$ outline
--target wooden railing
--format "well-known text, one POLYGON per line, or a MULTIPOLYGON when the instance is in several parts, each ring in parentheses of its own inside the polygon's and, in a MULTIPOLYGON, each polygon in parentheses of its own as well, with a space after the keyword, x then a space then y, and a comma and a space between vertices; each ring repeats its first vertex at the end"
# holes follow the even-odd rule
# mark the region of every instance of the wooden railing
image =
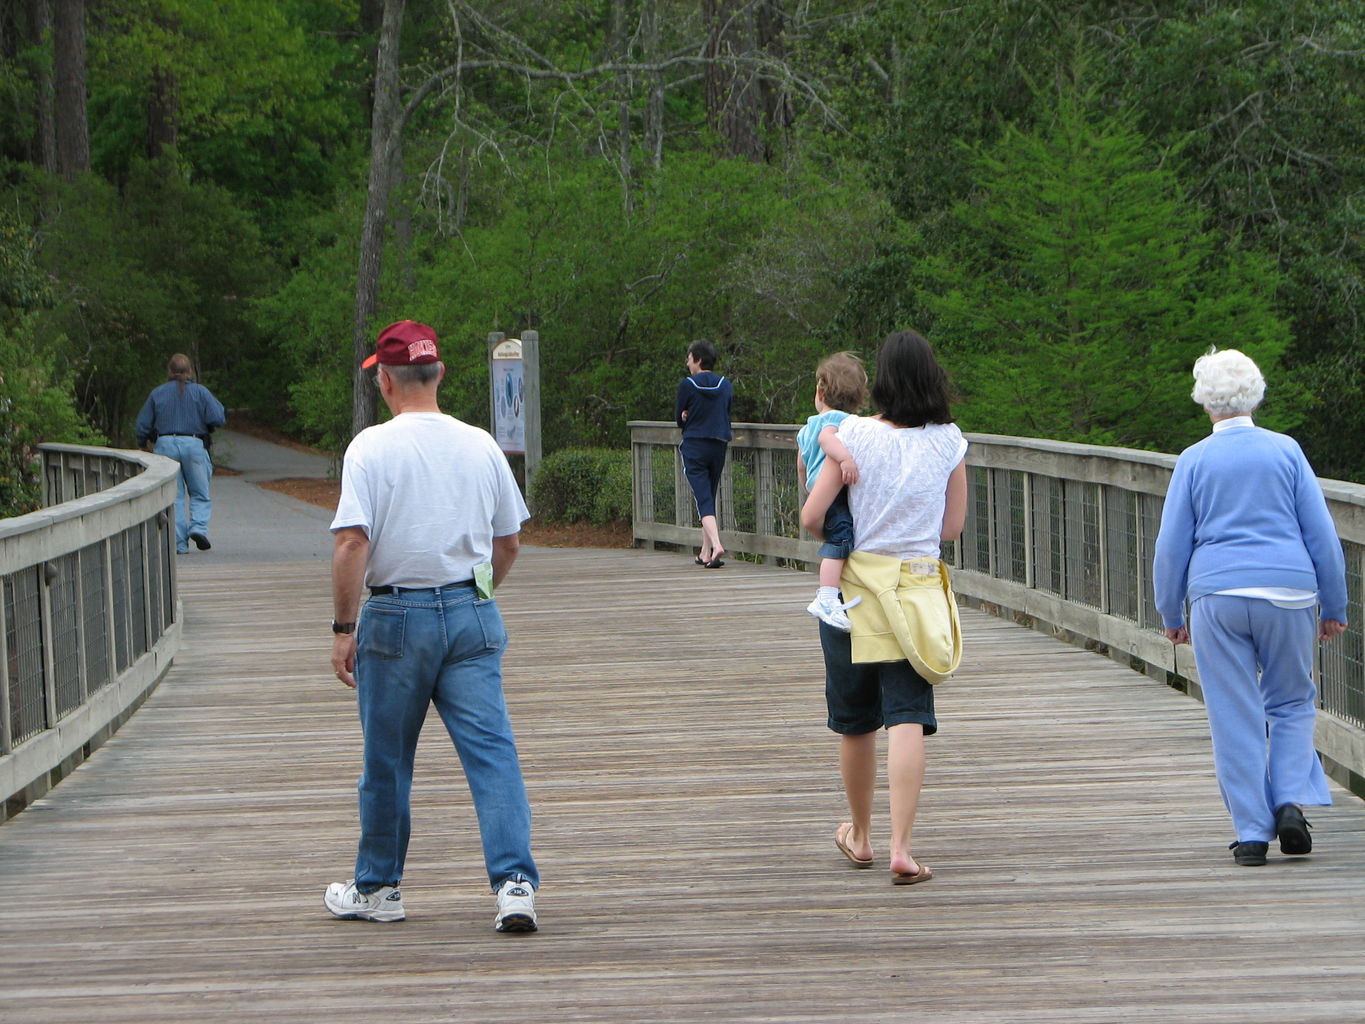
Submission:
POLYGON ((168 670, 181 635, 176 592, 173 508, 179 468, 172 460, 139 452, 53 444, 42 446, 45 508, 27 515, 0 520, 0 797, 4 802, 0 820, 22 808, 76 766, 127 718, 168 670))
MULTIPOLYGON (((960 542, 945 546, 944 557, 955 566, 954 585, 960 600, 1094 649, 1198 696, 1198 678, 1189 646, 1173 647, 1165 638, 1152 599, 1152 556, 1163 500, 1175 460, 1174 455, 994 435, 968 435, 969 501, 966 526, 960 542)), ((727 551, 804 567, 814 564, 818 545, 799 529, 794 437, 798 426, 737 424, 718 498, 718 517, 727 551)), ((1365 570, 1365 486, 1324 479, 1323 486, 1347 557, 1350 628, 1342 638, 1319 646, 1318 679, 1323 713, 1318 720, 1318 747, 1336 778, 1359 790, 1365 788, 1365 639, 1362 635, 1362 575, 1365 570)), ((697 545, 694 508, 677 453, 680 432, 670 423, 634 422, 631 426, 634 485, 634 535, 638 544, 697 545)))

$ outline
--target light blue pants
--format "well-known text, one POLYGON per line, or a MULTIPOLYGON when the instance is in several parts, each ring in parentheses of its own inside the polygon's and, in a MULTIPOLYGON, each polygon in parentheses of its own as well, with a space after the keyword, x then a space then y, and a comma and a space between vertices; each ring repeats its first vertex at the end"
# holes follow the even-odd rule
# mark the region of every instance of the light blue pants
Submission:
POLYGON ((176 550, 182 554, 188 552, 188 539, 191 534, 207 535, 207 529, 211 514, 210 481, 212 474, 212 461, 203 443, 198 437, 179 435, 159 435, 155 443, 154 452, 179 461, 181 471, 178 480, 176 504, 176 550))
POLYGON ((429 706, 434 705, 456 748, 474 803, 490 885, 512 878, 539 885, 539 875, 531 853, 531 813, 502 689, 501 661, 508 637, 495 601, 478 599, 472 584, 452 587, 412 590, 368 599, 361 613, 357 636, 356 670, 358 705, 364 740, 364 769, 358 785, 361 832, 355 874, 357 889, 363 893, 401 882, 411 828, 410 799, 416 746, 429 706))
POLYGON ((1311 676, 1317 624, 1316 608, 1284 609, 1267 600, 1214 594, 1196 600, 1191 609, 1191 637, 1212 736, 1216 776, 1239 842, 1268 842, 1275 838, 1275 809, 1284 804, 1331 805, 1330 789, 1314 745, 1315 687, 1311 676))

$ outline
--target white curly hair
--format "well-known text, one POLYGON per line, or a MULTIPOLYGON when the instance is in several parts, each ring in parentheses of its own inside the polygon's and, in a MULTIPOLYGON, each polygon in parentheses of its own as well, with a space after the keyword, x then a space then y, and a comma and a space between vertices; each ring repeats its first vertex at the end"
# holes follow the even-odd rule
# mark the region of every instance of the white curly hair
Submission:
POLYGON ((1261 404, 1265 391, 1265 380, 1255 362, 1240 351, 1234 349, 1212 350, 1197 360, 1193 369, 1195 384, 1190 397, 1209 413, 1217 416, 1248 415, 1261 404))

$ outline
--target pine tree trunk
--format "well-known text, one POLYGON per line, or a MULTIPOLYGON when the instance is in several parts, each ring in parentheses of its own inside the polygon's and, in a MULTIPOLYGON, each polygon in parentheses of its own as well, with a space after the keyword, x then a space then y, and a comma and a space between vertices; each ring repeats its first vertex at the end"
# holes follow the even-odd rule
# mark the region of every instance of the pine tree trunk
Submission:
POLYGON ((70 181, 90 167, 90 158, 87 116, 85 6, 84 0, 53 0, 55 149, 58 171, 65 180, 70 181))
MULTIPOLYGON (((35 121, 36 129, 33 143, 34 161, 50 174, 57 174, 57 163, 54 112, 54 85, 51 66, 46 60, 34 61, 32 72, 36 101, 35 121)), ((43 47, 52 30, 52 15, 49 0, 26 0, 28 42, 35 50, 43 47)))
POLYGON ((385 0, 376 62, 371 137, 371 159, 366 208, 362 227, 353 328, 353 435, 373 424, 376 418, 376 396, 368 374, 359 365, 374 349, 368 326, 378 306, 378 294, 388 203, 395 176, 395 147, 391 139, 397 118, 399 101, 398 52, 405 0, 385 0))

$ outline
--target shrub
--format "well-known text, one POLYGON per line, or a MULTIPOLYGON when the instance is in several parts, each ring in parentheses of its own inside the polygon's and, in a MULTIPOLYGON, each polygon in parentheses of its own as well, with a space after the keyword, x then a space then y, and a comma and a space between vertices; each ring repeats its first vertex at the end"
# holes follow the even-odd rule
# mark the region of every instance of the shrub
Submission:
POLYGON ((544 458, 537 471, 531 489, 531 503, 535 514, 556 522, 588 522, 597 525, 630 521, 632 508, 632 478, 629 451, 601 448, 570 448, 557 451, 544 458))

